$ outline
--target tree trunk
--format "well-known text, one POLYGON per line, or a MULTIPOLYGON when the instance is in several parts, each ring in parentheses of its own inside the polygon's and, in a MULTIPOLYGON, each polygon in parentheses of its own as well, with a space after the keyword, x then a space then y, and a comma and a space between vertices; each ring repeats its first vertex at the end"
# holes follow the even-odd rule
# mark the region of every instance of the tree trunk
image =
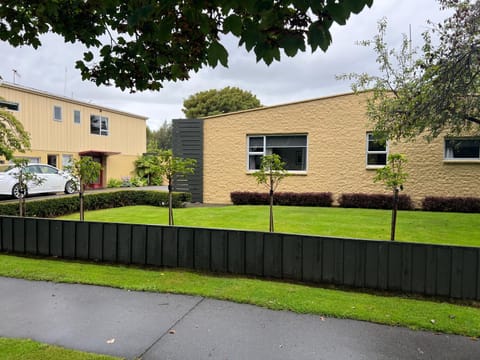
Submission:
POLYGON ((25 215, 25 205, 24 194, 23 177, 23 173, 20 169, 18 181, 19 183, 19 215, 20 217, 24 217, 25 215))
POLYGON ((80 183, 79 199, 80 215, 80 221, 84 221, 84 188, 85 190, 84 184, 80 183))
POLYGON ((274 225, 273 210, 274 190, 273 191, 274 185, 272 172, 270 172, 270 211, 269 224, 270 222, 269 230, 270 232, 274 232, 274 225))
POLYGON ((169 224, 170 226, 174 225, 173 210, 172 201, 173 197, 172 192, 172 187, 171 180, 169 180, 168 190, 169 194, 169 201, 168 199, 169 205, 169 212, 168 210, 169 218, 169 224))
POLYGON ((396 186, 394 190, 393 205, 392 211, 391 230, 391 235, 390 240, 393 241, 395 240, 396 222, 398 206, 398 202, 399 190, 396 186))
POLYGON ((274 232, 274 225, 273 208, 273 201, 274 199, 273 194, 273 190, 270 190, 270 219, 269 224, 270 222, 269 230, 270 232, 274 232))

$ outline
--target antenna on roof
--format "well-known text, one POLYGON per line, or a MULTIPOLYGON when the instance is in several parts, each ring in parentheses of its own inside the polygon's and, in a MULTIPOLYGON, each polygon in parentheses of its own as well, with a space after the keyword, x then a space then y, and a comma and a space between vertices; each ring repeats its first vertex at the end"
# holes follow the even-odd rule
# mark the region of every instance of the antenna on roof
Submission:
POLYGON ((12 69, 13 75, 13 84, 17 83, 16 82, 16 78, 18 75, 18 78, 21 78, 21 76, 16 69, 12 69))

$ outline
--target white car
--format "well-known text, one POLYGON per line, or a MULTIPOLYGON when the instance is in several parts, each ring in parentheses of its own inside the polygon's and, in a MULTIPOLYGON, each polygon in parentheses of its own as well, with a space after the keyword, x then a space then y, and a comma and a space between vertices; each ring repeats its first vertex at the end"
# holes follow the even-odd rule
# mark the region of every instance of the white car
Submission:
MULTIPOLYGON (((41 181, 29 181, 27 184, 26 195, 31 194, 52 193, 64 192, 68 194, 74 193, 77 189, 78 182, 72 175, 65 171, 60 170, 52 166, 44 164, 28 164, 24 171, 34 174, 41 181)), ((20 198, 22 196, 18 180, 18 175, 19 169, 12 164, 6 164, 4 165, 0 165, 0 195, 10 195, 16 198, 20 198)))

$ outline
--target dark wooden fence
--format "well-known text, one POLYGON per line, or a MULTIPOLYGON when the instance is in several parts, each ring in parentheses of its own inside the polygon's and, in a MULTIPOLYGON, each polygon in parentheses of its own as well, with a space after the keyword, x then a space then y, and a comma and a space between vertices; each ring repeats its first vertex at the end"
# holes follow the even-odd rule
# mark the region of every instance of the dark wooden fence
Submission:
POLYGON ((455 298, 480 300, 480 248, 362 240, 273 233, 146 225, 67 221, 33 218, 23 218, 0 216, 0 251, 7 252, 129 264, 177 267, 271 278, 288 279, 316 283, 330 283, 365 288, 406 292, 455 298))

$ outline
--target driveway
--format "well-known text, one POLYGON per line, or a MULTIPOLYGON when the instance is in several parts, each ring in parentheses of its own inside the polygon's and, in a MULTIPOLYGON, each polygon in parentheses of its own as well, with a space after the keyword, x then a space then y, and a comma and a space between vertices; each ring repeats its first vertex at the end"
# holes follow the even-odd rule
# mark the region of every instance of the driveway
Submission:
POLYGON ((129 359, 239 359, 293 359, 297 360, 326 359, 466 359, 480 359, 480 342, 465 337, 410 330, 358 321, 328 318, 312 315, 302 315, 284 311, 274 311, 254 306, 190 296, 127 291, 103 287, 28 281, 0 277, 0 336, 26 338, 70 348, 125 357, 129 359))

